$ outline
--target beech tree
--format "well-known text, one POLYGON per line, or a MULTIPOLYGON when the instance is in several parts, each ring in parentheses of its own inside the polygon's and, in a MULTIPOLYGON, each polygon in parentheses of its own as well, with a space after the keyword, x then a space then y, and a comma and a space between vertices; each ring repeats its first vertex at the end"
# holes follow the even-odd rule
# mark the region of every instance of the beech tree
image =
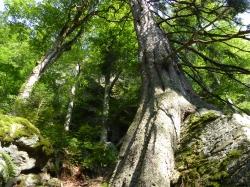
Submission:
MULTIPOLYGON (((221 28, 220 23, 223 22, 232 24, 233 20, 238 13, 246 10, 247 6, 246 2, 242 0, 239 4, 232 1, 161 1, 139 0, 131 0, 130 4, 132 12, 139 45, 139 60, 141 64, 142 84, 142 91, 140 104, 134 120, 127 133, 120 151, 119 159, 112 177, 110 181, 110 186, 168 186, 178 179, 179 175, 175 167, 175 159, 174 154, 180 138, 180 131, 181 127, 188 115, 203 110, 216 109, 211 105, 207 104, 201 100, 199 96, 195 94, 185 76, 185 71, 178 56, 184 50, 186 56, 188 50, 202 58, 206 66, 195 67, 194 63, 187 61, 184 62, 195 71, 200 68, 206 68, 212 71, 213 69, 230 75, 237 73, 250 74, 249 70, 233 65, 226 64, 222 62, 218 62, 200 50, 201 44, 205 44, 229 41, 233 38, 242 38, 248 40, 247 34, 250 32, 249 30, 234 30, 218 32, 221 28), (183 30, 179 27, 183 25, 183 30)), ((190 75, 199 85, 206 88, 202 83, 202 79, 197 79, 190 75)))
MULTIPOLYGON (((44 71, 46 70, 47 66, 55 61, 62 55, 64 51, 67 51, 71 49, 72 45, 74 45, 83 33, 90 18, 96 14, 96 8, 97 2, 94 0, 88 1, 72 1, 71 3, 63 2, 62 5, 66 4, 66 7, 62 10, 66 12, 66 20, 64 20, 64 23, 61 28, 58 28, 58 32, 51 47, 37 63, 33 69, 31 74, 23 85, 20 91, 19 96, 19 100, 26 100, 30 95, 34 86, 41 76, 44 71)), ((58 5, 55 1, 55 6, 59 6, 58 5)), ((53 18, 56 19, 56 17, 53 18)))

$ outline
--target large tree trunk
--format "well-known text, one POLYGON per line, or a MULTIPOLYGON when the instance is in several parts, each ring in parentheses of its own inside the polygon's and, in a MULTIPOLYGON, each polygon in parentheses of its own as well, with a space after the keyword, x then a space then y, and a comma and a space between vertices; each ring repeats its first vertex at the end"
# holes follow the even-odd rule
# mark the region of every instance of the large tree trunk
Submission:
POLYGON ((226 117, 221 113, 217 111, 209 111, 212 107, 204 103, 193 93, 182 72, 178 68, 175 59, 168 57, 173 55, 167 38, 155 22, 147 0, 131 0, 131 4, 134 21, 139 44, 139 58, 142 68, 142 94, 139 108, 136 114, 135 118, 128 131, 121 149, 117 165, 110 181, 110 186, 120 187, 129 186, 138 186, 149 187, 153 186, 162 187, 169 187, 171 183, 177 186, 210 186, 215 181, 221 184, 234 184, 247 185, 249 180, 249 172, 250 164, 249 157, 250 153, 249 149, 250 133, 250 117, 237 114, 232 117, 226 117), (189 123, 182 130, 182 138, 180 143, 180 134, 181 124, 189 123), (187 179, 187 182, 178 180, 179 174, 175 169, 181 170, 182 180, 187 179), (198 117, 187 116, 197 110, 198 117), (234 149, 238 149, 242 155, 236 157, 234 149), (177 160, 178 166, 175 166, 175 158, 174 153, 177 154, 177 160), (205 160, 205 170, 199 171, 205 160), (227 180, 224 179, 228 171, 229 176, 227 180), (195 180, 190 182, 190 178, 195 180), (188 162, 191 158, 194 160, 188 162), (211 172, 214 168, 215 166, 215 171, 211 172), (220 158, 223 159, 220 163, 220 158), (232 157, 232 150, 234 154, 232 157))
POLYGON ((110 186, 162 186, 166 187, 170 186, 171 180, 178 178, 178 174, 175 170, 174 152, 178 142, 180 134, 180 126, 184 117, 195 110, 194 105, 189 102, 191 91, 183 75, 178 69, 176 62, 173 58, 167 58, 171 51, 168 40, 160 28, 156 24, 152 14, 150 10, 150 6, 146 0, 131 0, 131 4, 136 31, 139 43, 139 58, 142 68, 142 94, 139 108, 134 120, 129 129, 122 145, 117 166, 110 181, 110 186))

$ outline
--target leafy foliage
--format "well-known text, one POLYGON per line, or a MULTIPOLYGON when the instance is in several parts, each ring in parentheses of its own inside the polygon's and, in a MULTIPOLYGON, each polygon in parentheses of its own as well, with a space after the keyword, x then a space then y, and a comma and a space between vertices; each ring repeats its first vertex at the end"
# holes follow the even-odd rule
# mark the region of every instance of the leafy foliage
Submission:
POLYGON ((89 125, 85 124, 81 126, 81 127, 77 133, 76 137, 70 139, 68 147, 69 153, 71 156, 72 161, 77 163, 81 165, 83 168, 88 169, 98 174, 100 174, 115 163, 116 157, 117 151, 116 153, 116 148, 111 145, 106 145, 102 143, 99 142, 100 130, 100 128, 96 127, 92 127, 89 125), (98 137, 98 133, 99 131, 99 135, 98 137))
POLYGON ((16 167, 12 160, 11 156, 6 153, 1 151, 0 154, 0 184, 3 185, 7 183, 11 178, 15 176, 15 167, 16 167))
POLYGON ((24 80, 31 70, 32 66, 34 65, 34 61, 37 57, 37 53, 31 48, 29 36, 32 31, 28 28, 20 24, 14 25, 8 25, 3 21, 0 25, 0 52, 1 50, 0 59, 0 106, 1 110, 7 111, 11 111, 11 106, 12 106, 19 91, 20 87, 24 80), (29 51, 29 53, 26 52, 29 51))

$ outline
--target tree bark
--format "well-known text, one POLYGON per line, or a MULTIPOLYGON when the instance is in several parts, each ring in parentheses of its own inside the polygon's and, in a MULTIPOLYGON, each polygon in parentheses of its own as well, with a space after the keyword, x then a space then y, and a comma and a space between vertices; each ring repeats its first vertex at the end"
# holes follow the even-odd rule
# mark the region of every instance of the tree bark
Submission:
MULTIPOLYGON (((90 7, 85 7, 84 2, 83 0, 79 5, 76 5, 76 7, 79 6, 79 8, 74 15, 70 15, 68 16, 69 18, 61 29, 51 49, 46 52, 45 56, 41 58, 41 59, 33 69, 32 73, 31 74, 23 85, 21 89, 18 98, 22 101, 23 99, 23 101, 27 100, 30 96, 33 88, 36 83, 40 78, 43 72, 45 71, 49 64, 51 64, 55 61, 61 56, 64 51, 70 50, 73 45, 77 42, 78 38, 83 34, 85 23, 93 16, 98 12, 90 10, 86 13, 86 10, 91 9, 91 4, 90 7)), ((92 6, 95 7, 96 3, 92 6)))
POLYGON ((42 74, 48 65, 49 64, 53 63, 61 54, 61 50, 59 50, 55 48, 56 49, 49 50, 45 56, 43 57, 42 58, 33 69, 31 74, 23 85, 19 94, 18 98, 21 100, 25 100, 29 98, 33 88, 36 83, 40 78, 42 74))
POLYGON ((72 115, 74 104, 75 94, 77 86, 77 80, 80 73, 80 64, 77 64, 75 68, 75 77, 76 81, 74 85, 73 85, 71 89, 70 100, 67 111, 65 123, 64 122, 64 127, 65 131, 69 131, 71 122, 72 115))
POLYGON ((101 142, 106 143, 108 142, 108 126, 107 124, 109 116, 110 102, 110 96, 112 89, 119 77, 121 72, 120 72, 115 76, 113 80, 111 80, 110 72, 108 72, 105 76, 105 86, 104 91, 103 106, 102 123, 101 141, 101 142))
POLYGON ((49 65, 56 61, 62 54, 65 51, 70 50, 73 44, 75 43, 82 33, 82 28, 77 35, 70 41, 65 43, 66 37, 63 37, 64 33, 62 36, 58 37, 57 41, 54 43, 53 48, 48 51, 45 56, 42 57, 42 58, 33 69, 31 74, 23 85, 19 94, 18 98, 21 100, 27 100, 30 96, 34 86, 37 83, 41 76, 48 66, 49 65))
POLYGON ((103 104, 102 121, 102 127, 101 138, 101 142, 102 142, 106 143, 108 140, 108 135, 107 122, 109 114, 109 108, 110 92, 110 87, 111 83, 110 78, 110 74, 109 72, 106 76, 105 74, 105 80, 104 93, 103 104))
POLYGON ((134 19, 134 23, 139 43, 139 58, 142 68, 142 92, 140 104, 134 120, 128 131, 121 148, 117 165, 110 181, 110 186, 120 187, 121 186, 162 186, 166 187, 170 186, 171 181, 178 177, 178 172, 175 171, 174 151, 179 140, 181 123, 187 114, 195 111, 195 106, 190 102, 191 97, 195 97, 189 85, 180 70, 178 69, 176 60, 167 56, 172 53, 168 40, 163 32, 157 25, 151 12, 149 3, 145 0, 131 0, 131 6, 134 19))

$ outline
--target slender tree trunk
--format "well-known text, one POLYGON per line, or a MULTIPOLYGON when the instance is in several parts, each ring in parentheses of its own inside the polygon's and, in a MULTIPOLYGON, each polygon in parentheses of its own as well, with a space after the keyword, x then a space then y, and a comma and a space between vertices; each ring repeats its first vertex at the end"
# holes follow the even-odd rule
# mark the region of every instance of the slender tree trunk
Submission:
POLYGON ((31 74, 26 81, 22 87, 18 96, 19 100, 23 101, 27 100, 30 96, 33 88, 36 83, 40 78, 43 72, 45 71, 49 64, 51 64, 55 61, 61 56, 63 52, 71 49, 71 48, 77 41, 83 33, 85 24, 89 19, 97 13, 97 12, 92 10, 95 6, 96 8, 96 3, 90 4, 89 6, 91 7, 85 6, 85 1, 80 1, 78 5, 74 6, 78 8, 74 15, 68 15, 69 20, 67 20, 63 27, 61 29, 52 47, 45 55, 37 64, 33 69, 32 73, 31 74), (86 10, 88 10, 87 12, 86 14, 86 10))
POLYGON ((63 28, 62 30, 63 30, 68 33, 61 32, 54 44, 52 48, 46 54, 37 64, 33 69, 31 74, 23 85, 20 91, 18 98, 21 100, 27 100, 30 96, 34 86, 38 81, 40 78, 42 74, 46 69, 46 68, 60 57, 64 51, 70 50, 73 44, 75 44, 77 40, 81 35, 83 31, 82 27, 78 32, 74 37, 74 38, 67 42, 66 41, 67 35, 68 37, 71 33, 63 28))
POLYGON ((110 101, 110 94, 116 81, 117 81, 121 72, 115 76, 113 80, 111 80, 110 73, 107 73, 105 76, 105 86, 104 91, 103 106, 102 127, 101 138, 101 142, 105 143, 108 142, 108 127, 107 122, 109 117, 110 101))
POLYGON ((109 107, 110 93, 110 89, 111 83, 110 78, 110 74, 109 72, 106 76, 105 74, 105 86, 104 91, 103 106, 102 123, 102 129, 101 138, 101 142, 105 142, 104 143, 108 141, 108 135, 107 122, 109 114, 109 107))
POLYGON ((192 91, 185 78, 178 68, 175 59, 167 58, 171 51, 168 40, 162 31, 157 25, 150 10, 150 6, 146 0, 131 0, 131 5, 137 37, 139 42, 139 58, 142 68, 142 92, 140 105, 134 120, 129 129, 122 145, 117 165, 110 181, 110 186, 138 186, 149 187, 153 186, 166 187, 170 186, 171 180, 178 178, 178 174, 175 170, 174 152, 180 136, 180 126, 186 114, 194 112, 195 108, 189 101, 191 96, 193 96, 192 91))
POLYGON ((37 81, 40 79, 41 75, 49 64, 53 63, 61 54, 61 50, 59 50, 56 48, 53 49, 48 51, 46 55, 43 57, 42 58, 33 69, 32 73, 31 74, 23 85, 19 94, 19 99, 24 100, 28 99, 29 98, 33 88, 37 81))
POLYGON ((75 77, 76 81, 74 85, 72 86, 71 91, 70 100, 67 111, 66 119, 64 125, 64 127, 65 131, 69 131, 71 122, 73 109, 74 105, 74 101, 75 95, 77 84, 77 80, 80 73, 80 64, 77 64, 75 68, 75 77))

